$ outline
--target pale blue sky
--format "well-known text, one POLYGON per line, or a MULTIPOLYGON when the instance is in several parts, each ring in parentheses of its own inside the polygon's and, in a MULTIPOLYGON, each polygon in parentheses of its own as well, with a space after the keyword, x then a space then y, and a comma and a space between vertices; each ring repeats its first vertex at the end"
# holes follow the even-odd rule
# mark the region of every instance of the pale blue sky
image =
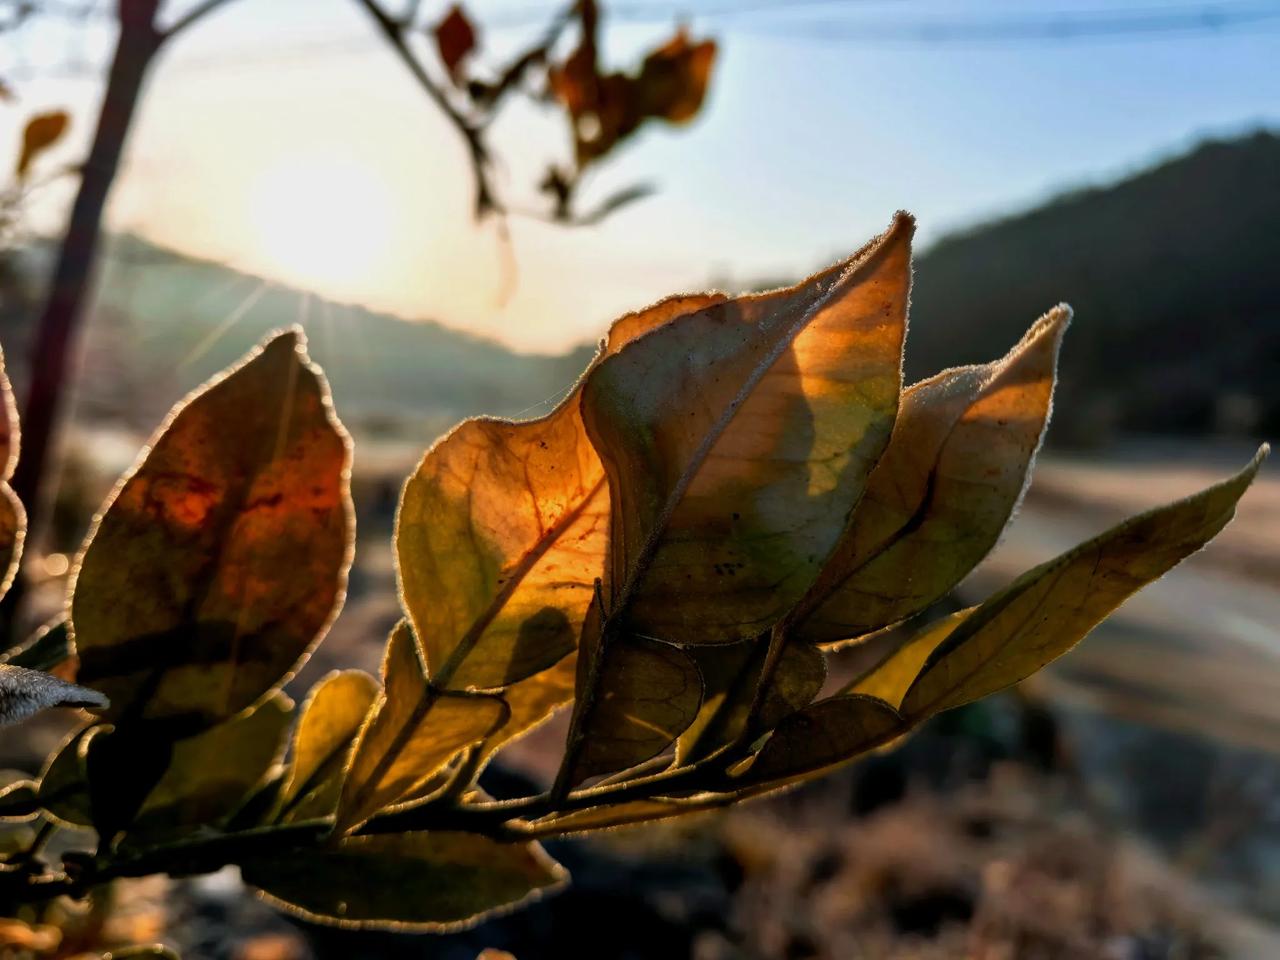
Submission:
MULTIPOLYGON (((519 284, 506 300, 501 293, 502 258, 492 229, 478 229, 468 220, 469 184, 460 145, 371 32, 353 0, 237 0, 177 43, 158 70, 112 207, 112 224, 326 293, 491 334, 522 347, 555 349, 598 333, 612 315, 678 289, 807 271, 858 246, 901 206, 917 213, 922 243, 949 230, 1028 206, 1064 188, 1111 179, 1209 136, 1280 123, 1280 3, 1123 0, 1117 3, 881 0, 842 3, 615 0, 616 10, 643 15, 609 27, 609 54, 624 66, 670 31, 676 9, 721 11, 689 18, 694 33, 716 36, 722 52, 703 117, 687 129, 650 128, 599 174, 596 196, 635 181, 656 181, 660 193, 592 230, 563 230, 518 220, 512 223, 519 284), (1054 40, 1036 36, 1041 24, 1055 21, 1139 24, 1138 31, 1054 40), (1017 32, 1015 39, 926 42, 895 34, 958 28, 1017 32), (1147 30, 1206 13, 1257 18, 1218 30, 1147 30), (347 276, 325 264, 359 265, 347 276), (276 230, 273 215, 294 225, 276 230)), ((560 118, 516 109, 497 129, 498 151, 508 160, 513 200, 535 203, 528 189, 541 165, 564 147, 560 118)), ((33 79, 17 84, 27 107, 71 102, 82 141, 88 130, 93 82, 47 72, 66 47, 66 36, 49 32, 27 48, 33 79)), ((554 8, 532 0, 474 0, 468 6, 482 24, 535 21, 527 12, 554 8)), ((534 31, 508 26, 489 34, 495 59, 534 31)), ((45 217, 56 218, 57 192, 45 200, 45 217)), ((8 107, 3 137, 19 116, 8 107)))

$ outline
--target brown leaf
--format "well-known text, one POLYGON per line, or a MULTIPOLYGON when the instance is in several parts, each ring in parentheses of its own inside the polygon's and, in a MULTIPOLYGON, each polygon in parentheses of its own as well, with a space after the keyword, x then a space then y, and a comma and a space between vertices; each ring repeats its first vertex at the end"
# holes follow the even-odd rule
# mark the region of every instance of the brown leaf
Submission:
POLYGON ((846 694, 821 700, 786 718, 768 739, 750 766, 734 779, 744 786, 772 782, 802 779, 854 758, 898 736, 907 729, 906 723, 891 706, 875 698, 859 694, 846 694))
POLYGON ((902 713, 914 720, 979 699, 1022 680, 1076 645, 1092 628, 1142 586, 1161 577, 1184 558, 1200 549, 1233 519, 1236 503, 1253 481, 1269 449, 1264 444, 1250 464, 1233 477, 1192 496, 1136 516, 1027 573, 977 607, 948 620, 953 629, 928 657, 923 669, 902 700, 902 713))
POLYGON ((460 5, 455 3, 433 30, 440 58, 454 83, 462 82, 462 66, 469 54, 476 48, 478 39, 475 27, 460 5))
POLYGON ((906 390, 890 441, 835 551, 799 609, 808 613, 792 624, 790 635, 816 641, 835 641, 866 634, 915 615, 951 590, 992 549, 1022 494, 1049 415, 1059 346, 1071 312, 1062 306, 1041 318, 1005 358, 990 364, 947 371, 906 390))
POLYGON ((697 718, 681 737, 677 747, 677 759, 682 764, 696 761, 745 734, 752 739, 776 727, 785 717, 809 704, 821 689, 826 678, 826 660, 817 647, 802 641, 787 643, 774 670, 769 689, 749 732, 744 729, 759 686, 768 646, 757 638, 726 646, 697 647, 690 651, 702 675, 705 691, 703 705, 697 718))
POLYGON ((436 932, 471 926, 487 916, 512 910, 562 887, 568 874, 535 843, 501 843, 473 833, 432 832, 348 837, 325 849, 302 849, 242 863, 243 881, 260 889, 270 903, 307 921, 346 928, 436 932))
POLYGON ((332 671, 313 687, 301 709, 279 798, 280 822, 289 822, 332 815, 336 808, 346 772, 347 763, 362 727, 380 692, 379 683, 361 670, 332 671))
POLYGON ((71 602, 72 633, 81 657, 80 679, 112 698, 111 719, 163 720, 173 737, 189 733, 243 710, 283 681, 323 635, 341 603, 352 543, 347 436, 332 411, 326 383, 303 351, 301 331, 290 331, 273 338, 239 366, 207 385, 174 410, 137 465, 110 498, 79 561, 71 602))
POLYGON ((691 42, 683 27, 667 42, 650 53, 644 60, 637 80, 639 108, 646 115, 660 118, 673 123, 686 123, 696 116, 705 98, 717 49, 714 41, 691 42))
POLYGON ((26 530, 26 515, 22 504, 8 482, 12 477, 19 454, 19 423, 16 405, 4 362, 4 353, 0 350, 0 598, 7 592, 18 572, 26 530))
POLYGON ((383 667, 384 693, 374 706, 355 743, 350 764, 337 807, 335 830, 340 834, 349 831, 379 811, 411 798, 417 799, 420 788, 429 782, 460 750, 493 734, 508 719, 507 705, 497 696, 439 690, 431 685, 419 646, 408 624, 402 621, 390 635, 383 667))
POLYGON ((32 164, 38 156, 50 148, 62 138, 68 128, 70 118, 66 111, 56 110, 33 116, 28 122, 24 130, 22 147, 15 169, 16 175, 20 181, 25 178, 32 164))

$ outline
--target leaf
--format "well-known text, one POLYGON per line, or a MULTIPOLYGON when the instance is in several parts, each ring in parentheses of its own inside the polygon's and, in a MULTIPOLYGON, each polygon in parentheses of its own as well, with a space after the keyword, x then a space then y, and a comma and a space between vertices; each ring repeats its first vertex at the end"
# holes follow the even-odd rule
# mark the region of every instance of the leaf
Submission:
POLYGON ((55 144, 62 138, 69 126, 69 114, 61 109, 32 116, 24 128, 23 143, 15 169, 15 174, 19 180, 25 179, 30 167, 37 157, 55 144))
POLYGON ((484 751, 486 755, 491 755, 510 741, 528 732, 548 719, 556 710, 572 701, 575 687, 576 669, 576 657, 571 655, 550 668, 504 689, 500 695, 509 708, 509 719, 485 742, 484 751))
POLYGON ((91 828, 93 821, 86 765, 87 752, 92 738, 112 728, 104 725, 91 725, 70 733, 49 757, 41 774, 37 794, 43 810, 58 823, 74 828, 91 828))
POLYGON ((61 616, 39 627, 24 643, 5 652, 0 661, 7 664, 48 672, 53 670, 73 657, 66 617, 61 616))
POLYGON ((634 638, 611 646, 604 658, 598 685, 599 695, 592 712, 592 729, 571 759, 568 783, 576 784, 594 776, 624 769, 660 754, 694 721, 702 701, 702 683, 696 665, 687 653, 673 646, 642 638, 634 638))
POLYGON ((26 514, 22 504, 8 482, 12 478, 19 456, 19 423, 16 405, 5 365, 3 352, 0 350, 0 598, 7 592, 18 572, 26 530, 26 514))
POLYGON ((1236 503, 1252 482, 1269 450, 1265 444, 1247 467, 1234 476, 1193 496, 1140 514, 1028 572, 964 616, 953 617, 954 628, 934 650, 903 699, 902 712, 916 720, 979 699, 1022 680, 1073 647, 1101 620, 1144 585, 1157 579, 1189 555, 1199 550, 1233 519, 1236 503))
POLYGON ((606 608, 636 633, 678 643, 728 643, 760 635, 807 591, 844 525, 888 439, 897 407, 910 269, 911 218, 902 213, 887 233, 856 257, 793 288, 730 300, 681 317, 600 362, 586 379, 582 402, 587 431, 606 468, 612 511, 606 608))
POLYGON ((300 330, 274 336, 242 364, 206 385, 173 411, 139 463, 110 497, 79 562, 71 600, 72 631, 81 659, 79 679, 112 699, 111 719, 163 720, 173 736, 193 733, 250 706, 289 676, 327 629, 341 603, 351 552, 352 527, 348 485, 349 443, 333 412, 324 378, 306 357, 300 330))
POLYGON ((173 744, 172 756, 163 775, 146 797, 128 832, 134 837, 146 837, 149 843, 157 836, 177 832, 180 828, 219 826, 236 811, 262 781, 283 753, 286 733, 293 717, 293 703, 279 690, 254 709, 173 744))
MULTIPOLYGON (((699 668, 705 687, 703 704, 697 718, 681 737, 677 747, 677 760, 682 764, 695 761, 734 741, 742 734, 758 688, 767 652, 767 644, 755 639, 731 645, 693 648, 690 652, 699 668)), ((808 705, 820 691, 826 678, 826 660, 818 649, 806 642, 791 642, 786 645, 773 673, 768 692, 750 732, 751 739, 771 730, 788 715, 808 705)))
MULTIPOLYGON (((435 685, 441 689, 495 688, 514 683, 548 668, 573 650, 607 549, 607 491, 602 468, 582 425, 579 387, 547 417, 521 423, 483 417, 465 422, 431 449, 406 484, 397 517, 395 540, 401 595, 414 630, 421 639, 435 685)), ((616 321, 602 352, 601 358, 679 315, 717 300, 715 295, 673 297, 616 321)))
POLYGON ((462 78, 462 67, 465 60, 477 45, 477 35, 474 25, 459 4, 454 4, 434 29, 434 35, 441 60, 453 81, 458 84, 462 78))
POLYGON ((0 790, 0 822, 10 823, 28 821, 38 815, 38 782, 20 777, 6 784, 0 790))
POLYGON ((148 796, 162 779, 173 757, 174 743, 165 731, 154 725, 120 728, 104 725, 82 748, 83 767, 87 777, 92 822, 104 850, 114 847, 121 833, 132 825, 148 796))
MULTIPOLYGON (((888 439, 898 404, 910 269, 911 217, 900 213, 889 230, 849 260, 792 288, 720 302, 677 318, 602 361, 588 376, 583 391, 583 420, 606 469, 611 496, 610 553, 605 580, 605 616, 582 631, 577 694, 559 790, 605 768, 578 757, 590 741, 611 742, 610 759, 623 763, 625 742, 634 741, 633 764, 656 754, 652 739, 636 737, 630 711, 614 706, 607 714, 624 725, 612 730, 597 711, 597 701, 611 695, 605 679, 624 674, 611 660, 638 635, 681 644, 733 643, 768 631, 811 586, 888 439)), ((698 706, 689 694, 681 708, 691 720, 698 706)))
POLYGON ((851 759, 898 736, 908 728, 905 721, 890 705, 873 697, 857 694, 846 694, 821 700, 783 720, 758 753, 753 763, 734 780, 743 785, 796 780, 851 759))
POLYGON ((897 709, 901 708, 903 698, 933 652, 975 608, 969 608, 941 618, 914 632, 864 674, 846 686, 840 693, 856 693, 874 697, 897 709))
POLYGON ((672 123, 687 123, 697 115, 705 97, 717 48, 714 41, 691 42, 685 29, 681 28, 670 40, 646 56, 636 82, 640 112, 646 115, 660 118, 672 123))
POLYGON ((11 724, 52 707, 75 707, 104 710, 108 707, 107 699, 96 691, 68 683, 45 673, 7 664, 0 664, 0 725, 11 724))
POLYGON ((261 890, 268 902, 307 921, 358 929, 440 931, 473 925, 489 915, 508 912, 559 888, 568 876, 537 844, 500 843, 476 834, 441 832, 347 837, 331 848, 296 850, 242 864, 243 881, 261 890))
POLYGON ((350 768, 341 791, 334 830, 340 834, 355 827, 379 811, 411 797, 460 750, 491 735, 507 720, 508 708, 498 696, 437 690, 432 686, 417 642, 408 624, 402 621, 391 633, 383 666, 384 694, 375 705, 354 745, 350 768))
POLYGON ((280 822, 289 822, 331 815, 335 811, 345 775, 347 762, 362 727, 379 694, 379 685, 374 678, 360 670, 333 671, 314 686, 302 707, 293 740, 292 750, 279 798, 280 822))
POLYGON ((817 641, 834 641, 865 634, 916 615, 953 588, 994 545, 1020 499, 1049 415, 1059 344, 1071 316, 1068 308, 1060 307, 1041 318, 1010 353, 995 363, 947 371, 906 390, 890 442, 867 484, 867 490, 823 572, 799 608, 808 612, 791 627, 791 636, 817 641))

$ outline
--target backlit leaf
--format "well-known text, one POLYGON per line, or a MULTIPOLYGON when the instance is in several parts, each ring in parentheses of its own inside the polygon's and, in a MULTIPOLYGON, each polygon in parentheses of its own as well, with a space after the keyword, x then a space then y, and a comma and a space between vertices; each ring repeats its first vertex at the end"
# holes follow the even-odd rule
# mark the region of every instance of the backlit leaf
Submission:
MULTIPOLYGON (((694 648, 690 651, 702 675, 705 691, 703 704, 696 720, 681 737, 677 747, 677 756, 681 763, 696 761, 724 745, 731 743, 742 734, 758 688, 767 652, 767 644, 757 639, 736 644, 694 648)), ((821 689, 826 677, 826 660, 819 650, 804 641, 787 643, 774 670, 769 689, 749 735, 754 737, 774 728, 784 717, 808 705, 821 689)))
POLYGON ((499 843, 479 835, 442 832, 347 837, 329 848, 287 852, 242 864, 244 882, 261 889, 269 903, 309 921, 350 928, 437 931, 471 925, 494 913, 506 912, 555 890, 565 882, 567 873, 536 844, 499 843))
POLYGON ((22 146, 15 169, 16 175, 20 181, 25 178, 36 158, 59 141, 65 133, 69 125, 69 116, 65 111, 56 110, 34 116, 29 120, 24 129, 22 146))
POLYGON ((582 401, 587 430, 604 463, 613 501, 606 599, 611 616, 624 616, 631 631, 683 644, 727 643, 752 637, 769 628, 808 589, 839 534, 889 436, 897 406, 910 270, 911 218, 901 214, 888 232, 851 260, 789 289, 727 301, 679 318, 602 361, 587 377, 582 401))
MULTIPOLYGON (((592 594, 593 582, 602 572, 607 540, 608 492, 599 460, 586 437, 579 408, 578 388, 555 411, 540 419, 520 423, 488 418, 468 420, 430 450, 405 486, 396 527, 397 565, 405 608, 422 642, 435 685, 444 689, 497 688, 544 670, 572 651, 592 594)), ((672 297, 615 322, 601 356, 606 356, 673 318, 720 299, 713 295, 672 297)))
POLYGON ((0 662, 46 672, 54 670, 74 656, 66 618, 60 616, 52 621, 41 626, 23 643, 5 652, 0 662))
POLYGON ((360 734, 353 751, 351 765, 341 791, 335 829, 344 833, 380 810, 412 797, 461 749, 494 733, 508 717, 508 706, 497 696, 438 690, 431 685, 421 652, 409 625, 402 621, 390 635, 383 667, 384 693, 375 705, 360 734))
POLYGON ((668 644, 632 637, 628 642, 613 644, 604 653, 598 685, 599 693, 592 712, 592 729, 573 759, 568 781, 575 784, 597 775, 624 769, 652 758, 669 746, 694 721, 702 701, 702 685, 696 664, 686 652, 668 644))
POLYGON ((0 351, 0 597, 7 592, 18 572, 26 530, 26 514, 22 504, 8 482, 12 477, 19 454, 19 423, 15 400, 5 367, 3 353, 0 351))
POLYGON ((331 815, 336 808, 346 770, 346 764, 361 729, 379 693, 379 685, 374 678, 359 670, 333 671, 315 685, 301 709, 279 800, 282 821, 287 822, 331 815))
POLYGON ((0 664, 0 725, 13 723, 26 718, 42 710, 54 707, 81 707, 104 711, 108 705, 106 698, 96 691, 69 683, 45 673, 7 664, 0 664))
POLYGON ((849 760, 894 738, 906 730, 906 723, 891 706, 875 698, 859 694, 844 694, 819 701, 785 719, 765 743, 752 764, 735 779, 745 785, 802 778, 849 760))
POLYGON ((111 729, 102 725, 92 725, 72 732, 48 758, 39 780, 38 797, 43 809, 58 822, 66 826, 87 828, 92 827, 93 821, 85 758, 91 739, 99 733, 111 729))
POLYGON ((932 653, 974 609, 970 608, 949 615, 933 622, 911 634, 867 672, 846 686, 841 692, 861 694, 874 697, 887 703, 896 709, 901 707, 903 698, 932 653))
POLYGON ((866 491, 827 566, 800 607, 812 612, 793 626, 790 635, 818 641, 833 641, 859 636, 911 617, 950 591, 995 544, 1021 496, 1049 415, 1059 343, 1071 316, 1067 308, 1061 306, 1040 319, 1005 358, 990 364, 947 371, 906 390, 888 447, 869 480, 866 491))
POLYGON ((954 628, 929 656, 922 672, 902 699, 902 712, 913 720, 967 703, 1020 681, 1069 650, 1114 609, 1145 584, 1157 579, 1186 557, 1200 549, 1233 519, 1236 503, 1253 480, 1269 449, 1265 445, 1244 470, 1227 480, 1187 498, 1138 515, 1019 577, 1015 582, 963 616, 949 618, 954 628))
POLYGON ((304 353, 300 330, 278 335, 229 373, 211 382, 174 410, 140 462, 110 498, 80 561, 71 599, 73 634, 81 659, 79 679, 112 698, 111 718, 167 721, 171 730, 193 731, 241 711, 284 680, 325 632, 342 600, 351 547, 347 437, 331 408, 326 383, 304 353))
POLYGON ((174 742, 171 759, 163 776, 146 797, 129 832, 149 839, 178 827, 218 825, 237 810, 283 755, 286 733, 293 716, 293 703, 282 692, 277 692, 249 712, 229 719, 195 736, 174 742))

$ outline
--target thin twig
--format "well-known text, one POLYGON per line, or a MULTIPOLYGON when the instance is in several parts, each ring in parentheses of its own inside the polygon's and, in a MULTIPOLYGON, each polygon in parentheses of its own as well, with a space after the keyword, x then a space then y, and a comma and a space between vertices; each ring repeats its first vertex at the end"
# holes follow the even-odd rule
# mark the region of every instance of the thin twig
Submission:
POLYGON ((176 21, 166 29, 162 31, 162 37, 167 40, 182 32, 231 0, 203 0, 176 21))

